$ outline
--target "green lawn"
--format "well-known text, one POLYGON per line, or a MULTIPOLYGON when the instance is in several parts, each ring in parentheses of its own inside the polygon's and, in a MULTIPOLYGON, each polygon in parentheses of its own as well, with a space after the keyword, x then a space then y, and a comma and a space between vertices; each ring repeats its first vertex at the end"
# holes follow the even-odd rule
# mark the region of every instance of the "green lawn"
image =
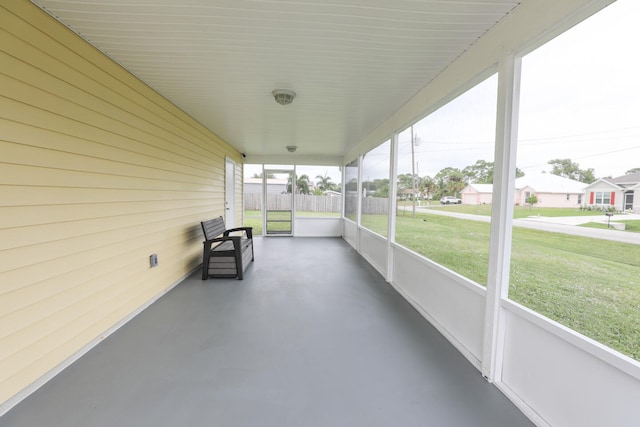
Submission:
MULTIPOLYGON (((640 246, 515 227, 513 231, 512 255, 509 298, 640 361, 640 246)), ((396 241, 486 287, 489 243, 489 223, 424 214, 418 214, 415 220, 409 217, 397 217, 396 241)))
MULTIPOLYGON (((640 233, 640 220, 617 220, 617 219, 612 222, 625 223, 626 227, 624 231, 640 233)), ((606 223, 598 223, 592 222, 585 224, 581 225, 581 226, 590 228, 594 228, 607 229, 608 227, 606 223)))
MULTIPOLYGON (((254 210, 244 210, 244 225, 246 226, 253 227, 253 231, 254 235, 263 235, 262 222, 262 212, 254 210)), ((337 212, 320 212, 300 211, 296 211, 296 217, 340 217, 341 213, 337 212)), ((288 227, 287 223, 283 223, 281 227, 288 227)), ((278 225, 272 224, 276 229, 278 229, 278 225)), ((272 215, 271 219, 279 219, 272 215)), ((275 213, 281 215, 283 213, 275 213)))
POLYGON ((361 225, 366 228, 379 234, 387 238, 388 232, 388 215, 361 214, 361 225))
MULTIPOLYGON (((514 218, 525 218, 529 216, 561 217, 566 216, 604 216, 603 212, 581 210, 576 208, 552 208, 521 206, 514 206, 514 218)), ((445 209, 450 212, 489 216, 491 215, 491 205, 440 205, 432 204, 427 208, 436 209, 445 209)))
POLYGON ((253 227, 253 236, 263 235, 262 224, 262 211, 250 210, 244 210, 244 226, 249 227, 253 227))
MULTIPOLYGON (((556 321, 640 361, 640 245, 636 245, 514 227, 513 232, 509 298, 514 300, 556 321)), ((396 241, 438 263, 447 267, 484 286, 487 282, 490 223, 453 218, 435 214, 417 213, 414 220, 410 214, 396 217, 396 241)), ((387 235, 387 215, 366 215, 363 225, 379 234, 387 235)), ((261 228, 261 221, 245 214, 245 224, 261 228)), ((632 228, 639 227, 638 221, 630 221, 632 228)), ((443 208, 453 210, 462 206, 447 206, 443 208)), ((568 210, 573 215, 581 211, 568 210)))

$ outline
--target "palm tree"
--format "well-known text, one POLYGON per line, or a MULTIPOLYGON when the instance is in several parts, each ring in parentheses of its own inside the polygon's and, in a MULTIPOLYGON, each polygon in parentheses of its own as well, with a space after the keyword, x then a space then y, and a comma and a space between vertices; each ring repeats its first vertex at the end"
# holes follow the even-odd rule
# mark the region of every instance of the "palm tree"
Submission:
MULTIPOLYGON (((261 173, 254 173, 252 177, 253 178, 262 178, 263 176, 263 174, 261 173)), ((270 179, 275 179, 275 175, 270 173, 271 174, 267 174, 267 178, 270 179)))
POLYGON ((433 195, 440 191, 440 189, 436 181, 432 178, 428 176, 427 176, 422 179, 421 184, 421 189, 423 189, 426 194, 426 196, 427 200, 431 200, 433 195))
POLYGON ((316 184, 318 189, 322 190, 320 191, 325 191, 330 190, 333 188, 333 184, 331 181, 331 177, 328 177, 326 172, 324 176, 320 175, 317 175, 316 178, 318 180, 316 184))
POLYGON ((309 182, 310 180, 308 175, 304 174, 300 176, 299 176, 296 181, 296 192, 299 194, 309 194, 310 191, 309 186, 309 182))

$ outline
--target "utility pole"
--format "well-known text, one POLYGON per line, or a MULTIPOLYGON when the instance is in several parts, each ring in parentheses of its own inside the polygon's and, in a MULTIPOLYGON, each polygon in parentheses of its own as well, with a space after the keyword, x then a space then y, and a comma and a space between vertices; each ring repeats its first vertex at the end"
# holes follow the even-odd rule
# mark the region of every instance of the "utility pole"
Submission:
POLYGON ((420 141, 419 135, 414 135, 413 124, 411 127, 411 146, 412 168, 412 182, 413 192, 412 196, 413 206, 413 217, 415 220, 416 208, 416 201, 417 193, 416 176, 417 172, 416 168, 415 153, 414 146, 419 145, 420 141))
POLYGON ((414 146, 415 142, 413 124, 411 127, 411 146, 412 168, 412 205, 413 219, 415 219, 416 209, 416 187, 415 164, 415 159, 414 146))

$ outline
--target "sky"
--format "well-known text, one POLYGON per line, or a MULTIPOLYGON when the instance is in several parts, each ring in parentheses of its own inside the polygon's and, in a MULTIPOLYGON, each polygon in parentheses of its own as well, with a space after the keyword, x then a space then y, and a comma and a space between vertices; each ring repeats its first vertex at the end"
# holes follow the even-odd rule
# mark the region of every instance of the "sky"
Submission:
MULTIPOLYGON (((620 0, 523 57, 520 96, 518 132, 517 167, 528 173, 551 172, 548 160, 569 158, 583 169, 594 168, 596 177, 620 176, 630 169, 640 166, 640 56, 636 54, 640 37, 640 27, 636 22, 640 15, 640 2, 636 0, 620 0)), ((478 160, 494 161, 495 103, 498 77, 494 75, 413 126, 420 142, 414 146, 416 162, 420 176, 432 176, 444 167, 450 166, 462 169, 478 160)), ((401 134, 400 147, 405 156, 398 169, 410 170, 410 131, 401 134)))
POLYGON ((640 3, 636 0, 620 0, 523 58, 519 132, 518 165, 525 170, 544 170, 545 157, 552 154, 552 158, 570 158, 581 165, 581 169, 594 168, 597 177, 623 175, 627 170, 640 166, 640 58, 637 54, 640 31, 637 21, 640 16, 640 3))
MULTIPOLYGON (((629 169, 640 167, 640 57, 637 44, 640 39, 640 0, 619 0, 523 57, 518 128, 517 166, 527 174, 552 171, 548 160, 569 158, 583 169, 594 168, 596 177, 621 176, 629 169)), ((477 160, 494 161, 497 78, 495 74, 414 125, 414 152, 416 172, 421 176, 433 176, 446 166, 461 168, 474 164, 477 160)), ((388 146, 365 155, 365 173, 369 179, 388 176, 388 146)), ((409 128, 399 134, 398 174, 411 172, 411 134, 409 128)), ((312 179, 327 172, 325 168, 306 167, 305 171, 312 179)), ((338 170, 329 173, 335 183, 340 181, 338 170)))

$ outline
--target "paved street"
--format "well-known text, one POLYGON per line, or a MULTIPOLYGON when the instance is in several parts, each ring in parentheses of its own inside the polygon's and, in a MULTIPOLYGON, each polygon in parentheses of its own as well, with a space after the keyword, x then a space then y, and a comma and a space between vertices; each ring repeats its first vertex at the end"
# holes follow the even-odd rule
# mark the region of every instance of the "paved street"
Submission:
MULTIPOLYGON (((601 239, 634 244, 640 244, 640 233, 636 233, 621 231, 613 229, 597 229, 577 226, 590 222, 594 222, 607 223, 607 218, 603 213, 602 217, 596 216, 552 217, 531 216, 527 218, 513 219, 513 226, 541 230, 543 231, 554 232, 601 239)), ((490 217, 477 215, 457 213, 448 211, 444 208, 434 208, 416 207, 417 212, 429 213, 477 221, 490 222, 490 217)), ((640 214, 615 214, 612 218, 612 222, 623 220, 640 220, 640 214)))

